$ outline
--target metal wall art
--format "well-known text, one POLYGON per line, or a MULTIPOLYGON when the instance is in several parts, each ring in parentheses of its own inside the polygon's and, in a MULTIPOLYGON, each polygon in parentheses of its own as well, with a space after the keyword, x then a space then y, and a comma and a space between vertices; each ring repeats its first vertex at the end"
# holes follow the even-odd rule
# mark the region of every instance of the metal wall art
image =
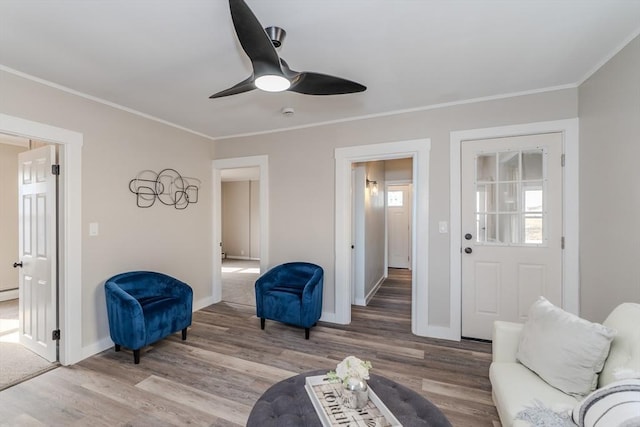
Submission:
POLYGON ((157 173, 150 170, 143 170, 133 179, 129 183, 129 190, 136 195, 136 202, 138 207, 143 208, 149 208, 158 200, 165 205, 172 206, 176 209, 182 210, 187 208, 189 204, 197 203, 198 199, 198 193, 201 182, 198 178, 184 177, 174 169, 168 168, 157 173))

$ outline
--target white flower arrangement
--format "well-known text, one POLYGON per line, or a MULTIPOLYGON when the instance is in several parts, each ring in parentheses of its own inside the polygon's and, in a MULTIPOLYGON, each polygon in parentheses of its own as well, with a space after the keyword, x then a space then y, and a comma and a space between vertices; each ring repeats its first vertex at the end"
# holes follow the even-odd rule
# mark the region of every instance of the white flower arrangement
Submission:
POLYGON ((369 380, 369 371, 372 367, 371 361, 364 361, 354 356, 349 356, 337 365, 336 371, 330 371, 326 374, 331 381, 341 381, 346 386, 350 378, 356 378, 360 380, 369 380))

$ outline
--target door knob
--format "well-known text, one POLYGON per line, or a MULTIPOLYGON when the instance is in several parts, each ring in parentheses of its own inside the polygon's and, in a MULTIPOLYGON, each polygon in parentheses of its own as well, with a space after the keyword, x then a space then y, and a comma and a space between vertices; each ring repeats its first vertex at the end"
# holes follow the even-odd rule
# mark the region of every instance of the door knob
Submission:
POLYGON ((467 233, 466 233, 464 237, 467 240, 471 240, 473 236, 471 235, 473 234, 467 233))
POLYGON ((13 264, 13 268, 22 267, 23 267, 23 265, 22 261, 18 262, 14 262, 13 264))
POLYGON ((468 254, 472 253, 472 248, 468 247, 467 246, 464 250, 465 253, 468 254))

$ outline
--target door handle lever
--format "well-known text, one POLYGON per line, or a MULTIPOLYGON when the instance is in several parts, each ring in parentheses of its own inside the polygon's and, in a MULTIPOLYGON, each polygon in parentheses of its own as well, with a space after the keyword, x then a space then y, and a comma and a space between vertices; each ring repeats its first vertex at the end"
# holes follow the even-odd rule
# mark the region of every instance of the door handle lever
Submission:
POLYGON ((17 268, 18 267, 22 268, 23 266, 23 265, 22 261, 18 262, 14 262, 13 264, 13 268, 17 268))

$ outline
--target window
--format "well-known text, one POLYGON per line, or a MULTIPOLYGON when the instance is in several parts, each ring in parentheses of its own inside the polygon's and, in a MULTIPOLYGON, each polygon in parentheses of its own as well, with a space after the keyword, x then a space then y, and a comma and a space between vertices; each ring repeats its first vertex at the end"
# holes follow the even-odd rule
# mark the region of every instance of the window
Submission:
POLYGON ((388 198, 387 203, 389 207, 402 207, 403 205, 403 191, 388 191, 388 198))
POLYGON ((475 168, 476 208, 476 243, 499 245, 542 245, 545 241, 545 223, 544 200, 546 180, 544 176, 545 149, 541 148, 535 150, 486 153, 476 156, 475 168))

